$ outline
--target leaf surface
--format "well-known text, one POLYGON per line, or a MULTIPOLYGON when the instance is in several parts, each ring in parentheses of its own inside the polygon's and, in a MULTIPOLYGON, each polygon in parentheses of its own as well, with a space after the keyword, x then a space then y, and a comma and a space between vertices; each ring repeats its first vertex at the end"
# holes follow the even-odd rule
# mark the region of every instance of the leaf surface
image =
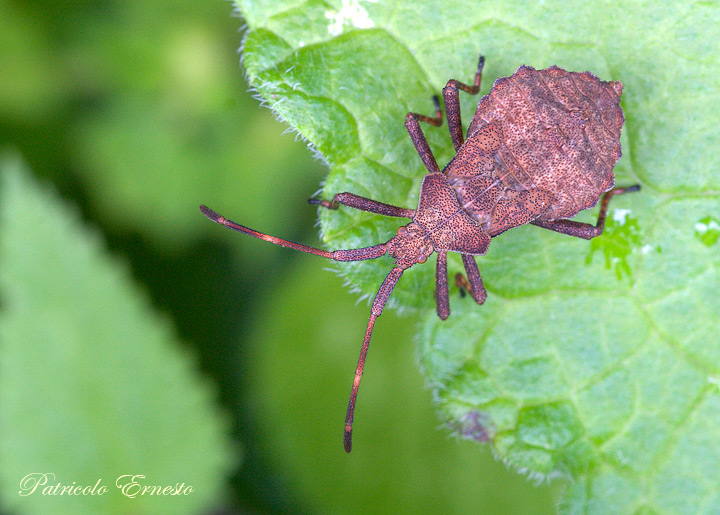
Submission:
MULTIPOLYGON (((574 478, 562 506, 569 512, 665 513, 710 512, 720 504, 720 410, 720 310, 720 244, 717 237, 720 208, 720 177, 714 150, 720 135, 718 123, 720 10, 712 3, 607 2, 602 4, 461 2, 292 1, 271 3, 237 0, 248 25, 243 58, 250 80, 274 111, 311 142, 331 166, 322 196, 347 191, 404 207, 415 207, 424 169, 402 125, 408 111, 432 114, 432 99, 450 78, 470 82, 479 53, 487 56, 481 93, 486 95, 496 78, 510 75, 522 63, 542 68, 555 64, 572 71, 590 70, 604 80, 622 80, 626 122, 621 141, 624 156, 615 168, 617 185, 642 184, 642 192, 613 199, 605 234, 590 243, 527 226, 502 234, 478 262, 490 296, 481 308, 451 289, 451 317, 443 323, 433 314, 434 260, 406 271, 392 296, 396 306, 422 308, 427 314, 420 336, 420 361, 443 416, 462 436, 484 438, 511 467, 537 477, 564 475, 574 478)), ((342 208, 337 211, 320 210, 321 227, 328 248, 353 248, 388 240, 399 226, 399 221, 342 208)), ((364 295, 372 296, 392 265, 388 259, 337 266, 350 284, 364 295)), ((440 167, 453 156, 447 130, 423 127, 440 167)), ((461 93, 466 127, 478 99, 461 93)), ((450 277, 461 270, 459 257, 450 256, 450 277)), ((597 209, 579 214, 578 221, 595 221, 597 209)))

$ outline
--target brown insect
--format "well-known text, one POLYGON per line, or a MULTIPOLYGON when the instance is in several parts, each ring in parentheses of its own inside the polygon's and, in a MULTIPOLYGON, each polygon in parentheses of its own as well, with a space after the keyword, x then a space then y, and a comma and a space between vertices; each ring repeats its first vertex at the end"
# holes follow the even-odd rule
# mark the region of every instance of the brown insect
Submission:
POLYGON ((456 155, 441 172, 420 127, 420 121, 440 127, 442 118, 438 97, 434 97, 436 112, 434 118, 409 112, 404 122, 412 142, 429 173, 423 178, 417 209, 401 208, 346 192, 336 194, 332 201, 312 199, 308 202, 335 210, 341 205, 382 215, 411 219, 410 223, 399 228, 395 236, 385 243, 357 249, 326 251, 263 234, 230 221, 204 206, 199 207, 206 217, 229 228, 275 244, 338 261, 357 261, 377 258, 387 253, 395 259, 395 266, 386 277, 374 299, 355 375, 345 421, 344 448, 351 452, 354 407, 374 325, 402 273, 416 263, 424 263, 433 252, 437 252, 435 296, 438 316, 445 320, 450 314, 447 273, 447 252, 460 252, 467 277, 458 279, 458 284, 468 290, 479 305, 486 300, 486 291, 473 256, 485 254, 492 238, 509 229, 529 223, 564 234, 589 239, 602 234, 609 201, 613 195, 639 190, 639 185, 614 189, 613 167, 621 156, 619 139, 624 118, 619 102, 623 87, 620 81, 604 82, 588 72, 568 72, 556 66, 541 70, 522 65, 512 76, 496 80, 490 93, 481 98, 464 140, 460 116, 459 89, 474 95, 479 91, 484 60, 481 55, 473 86, 451 79, 442 91, 450 134, 456 155), (596 225, 568 220, 582 210, 595 206, 602 195, 600 210, 596 225))

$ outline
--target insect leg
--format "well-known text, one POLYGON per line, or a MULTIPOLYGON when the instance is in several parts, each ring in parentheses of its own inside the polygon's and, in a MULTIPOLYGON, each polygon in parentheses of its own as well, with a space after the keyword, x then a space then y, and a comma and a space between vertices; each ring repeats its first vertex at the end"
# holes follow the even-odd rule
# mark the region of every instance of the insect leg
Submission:
POLYGON ((477 303, 481 305, 485 302, 487 295, 486 289, 485 288, 474 257, 468 254, 461 254, 462 259, 467 276, 467 286, 469 286, 469 292, 477 303))
POLYGON ((335 195, 332 201, 317 199, 309 199, 307 203, 319 205, 328 209, 337 209, 340 204, 356 209, 388 216, 412 218, 415 214, 415 210, 403 208, 387 204, 347 192, 343 192, 335 195))
POLYGON ((437 126, 441 125, 442 117, 438 99, 435 95, 434 99, 436 110, 436 115, 434 119, 423 115, 411 112, 406 115, 405 126, 410 136, 412 142, 425 166, 429 172, 438 172, 439 170, 437 163, 421 128, 418 122, 422 121, 437 126))
POLYGON ((435 289, 436 307, 437 313, 440 319, 445 320, 449 317, 450 312, 449 303, 449 291, 447 275, 447 251, 438 251, 436 266, 436 284, 435 289))
POLYGON ((412 112, 407 115, 412 115, 417 121, 421 121, 429 124, 435 126, 440 126, 442 123, 442 111, 440 107, 439 99, 437 95, 435 95, 432 97, 435 109, 435 116, 431 117, 425 115, 412 112))
POLYGON ((459 291, 461 297, 465 297, 466 293, 470 291, 471 287, 468 281, 463 274, 457 273, 455 276, 455 284, 459 291))
POLYGON ((404 270, 399 267, 395 267, 388 275, 378 291, 372 305, 369 319, 357 366, 346 415, 344 434, 344 447, 346 452, 351 452, 352 444, 352 428, 354 416, 354 412, 359 386, 363 372, 364 366, 375 321, 380 316, 387 301, 394 287, 404 270))
POLYGON ((610 199, 615 195, 638 191, 640 188, 640 184, 625 188, 615 188, 605 193, 602 198, 598 218, 595 225, 571 220, 563 220, 547 221, 537 220, 530 222, 534 225, 560 233, 584 239, 591 239, 600 235, 603 231, 606 218, 606 213, 610 199))
POLYGON ((458 90, 462 90, 471 94, 476 94, 479 92, 482 74, 482 69, 484 65, 484 57, 481 55, 478 62, 478 68, 475 77, 474 84, 471 86, 453 79, 449 80, 443 90, 443 95, 448 123, 448 127, 455 151, 458 151, 464 140, 461 118, 459 95, 458 90))

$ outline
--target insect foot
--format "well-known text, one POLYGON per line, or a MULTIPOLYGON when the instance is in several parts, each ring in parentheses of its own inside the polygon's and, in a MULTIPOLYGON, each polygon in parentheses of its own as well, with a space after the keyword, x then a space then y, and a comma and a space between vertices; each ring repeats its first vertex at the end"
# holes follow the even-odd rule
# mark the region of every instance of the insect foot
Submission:
POLYGON ((332 200, 310 199, 309 203, 335 210, 342 206, 387 216, 410 219, 389 241, 362 248, 326 251, 255 231, 225 218, 203 205, 199 209, 209 219, 228 228, 274 244, 337 261, 355 261, 373 259, 388 253, 396 260, 374 298, 355 374, 345 419, 343 448, 350 453, 356 399, 374 326, 404 270, 427 259, 437 251, 435 296, 438 317, 445 319, 450 315, 447 258, 448 251, 461 254, 465 275, 455 280, 480 305, 488 296, 474 257, 486 253, 492 238, 510 229, 528 224, 576 237, 590 239, 602 233, 609 202, 614 195, 638 191, 639 185, 614 189, 614 167, 621 155, 620 138, 624 117, 620 104, 623 85, 619 81, 605 82, 588 72, 569 72, 556 66, 541 70, 522 65, 512 76, 497 79, 489 94, 482 97, 465 135, 460 116, 459 90, 474 94, 479 93, 484 59, 481 55, 472 85, 450 79, 443 91, 446 119, 456 156, 440 171, 419 122, 440 125, 443 116, 435 96, 435 117, 409 112, 404 121, 411 141, 428 172, 423 178, 416 209, 395 206, 347 192, 335 194, 332 200), (595 206, 600 200, 600 210, 596 225, 569 220, 581 211, 595 206))

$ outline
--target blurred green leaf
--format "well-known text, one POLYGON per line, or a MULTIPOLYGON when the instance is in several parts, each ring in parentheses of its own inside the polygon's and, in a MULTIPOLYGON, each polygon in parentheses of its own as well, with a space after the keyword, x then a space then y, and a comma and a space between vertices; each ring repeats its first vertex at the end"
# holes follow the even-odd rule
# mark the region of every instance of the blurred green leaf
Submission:
MULTIPOLYGON (((248 22, 244 58, 249 78, 270 106, 314 145, 331 165, 324 196, 347 190, 395 205, 414 207, 424 170, 401 123, 408 111, 431 113, 430 95, 438 93, 449 78, 470 81, 478 54, 487 56, 482 92, 487 94, 495 78, 509 75, 522 63, 540 68, 555 64, 570 70, 590 70, 605 80, 622 80, 626 124, 622 140, 624 156, 616 168, 617 184, 642 183, 643 191, 612 200, 613 223, 594 245, 528 226, 500 236, 479 263, 490 295, 484 307, 453 298, 451 319, 442 323, 428 309, 420 347, 420 361, 448 422, 462 435, 489 439, 497 454, 514 467, 538 478, 562 474, 576 478, 563 506, 569 511, 685 513, 711 511, 720 504, 718 392, 720 361, 718 294, 720 287, 720 254, 709 225, 720 208, 720 180, 714 150, 720 135, 718 123, 720 11, 715 4, 624 2, 572 4, 561 2, 433 2, 311 1, 264 2, 236 1, 248 22), (606 259, 588 259, 593 250, 602 248, 606 259), (698 223, 709 227, 700 236, 698 223)), ((360 247, 389 239, 399 222, 343 209, 319 214, 328 248, 360 247)), ((431 263, 407 271, 392 296, 399 306, 431 308, 435 269, 431 263)), ((372 296, 391 266, 388 259, 338 266, 353 288, 372 296)), ((447 163, 453 152, 445 131, 425 129, 439 164, 447 163)), ((467 125, 478 99, 463 96, 463 116, 467 125)), ((461 270, 456 255, 450 262, 450 275, 461 270)), ((579 220, 590 221, 598 215, 595 211, 581 213, 579 220)))
POLYGON ((50 49, 52 45, 47 34, 39 30, 29 31, 24 23, 23 17, 6 1, 0 4, 0 54, 2 58, 0 65, 0 90, 2 97, 0 104, 0 116, 24 118, 28 121, 41 121, 52 108, 56 108, 61 99, 66 93, 66 85, 62 80, 62 70, 52 58, 50 49))
MULTIPOLYGON (((287 231, 288 236, 307 226, 313 213, 304 202, 316 189, 326 167, 307 153, 304 143, 294 141, 294 135, 281 135, 286 128, 274 120, 271 111, 260 108, 248 93, 236 51, 242 41, 232 4, 225 2, 198 3, 192 0, 160 0, 150 3, 135 1, 114 4, 83 1, 69 3, 56 0, 28 7, 14 2, 0 2, 0 139, 20 149, 40 174, 54 180, 62 191, 78 192, 88 212, 104 227, 122 234, 138 234, 156 250, 164 250, 162 245, 187 246, 193 235, 206 235, 207 223, 196 209, 202 202, 272 232, 287 231), (275 205, 276 218, 258 214, 262 207, 291 192, 299 201, 275 205), (237 192, 249 193, 241 203, 237 192)), ((273 251, 262 249, 247 257, 246 266, 256 266, 273 251)))
POLYGON ((3 505, 17 513, 105 513, 168 514, 197 512, 222 502, 226 475, 237 465, 238 453, 227 440, 228 424, 215 405, 214 392, 196 373, 194 359, 182 350, 168 322, 154 313, 145 296, 134 287, 124 266, 107 256, 99 235, 82 225, 75 212, 34 181, 17 157, 4 156, 0 165, 0 296, 0 404, 4 408, 0 423, 0 493, 3 505), (93 486, 99 480, 109 491, 103 495, 52 496, 38 492, 21 497, 21 481, 27 474, 52 473, 49 484, 93 486), (140 495, 132 499, 121 494, 114 482, 124 474, 143 475, 142 484, 172 486, 182 483, 192 486, 192 493, 172 496, 140 495))

